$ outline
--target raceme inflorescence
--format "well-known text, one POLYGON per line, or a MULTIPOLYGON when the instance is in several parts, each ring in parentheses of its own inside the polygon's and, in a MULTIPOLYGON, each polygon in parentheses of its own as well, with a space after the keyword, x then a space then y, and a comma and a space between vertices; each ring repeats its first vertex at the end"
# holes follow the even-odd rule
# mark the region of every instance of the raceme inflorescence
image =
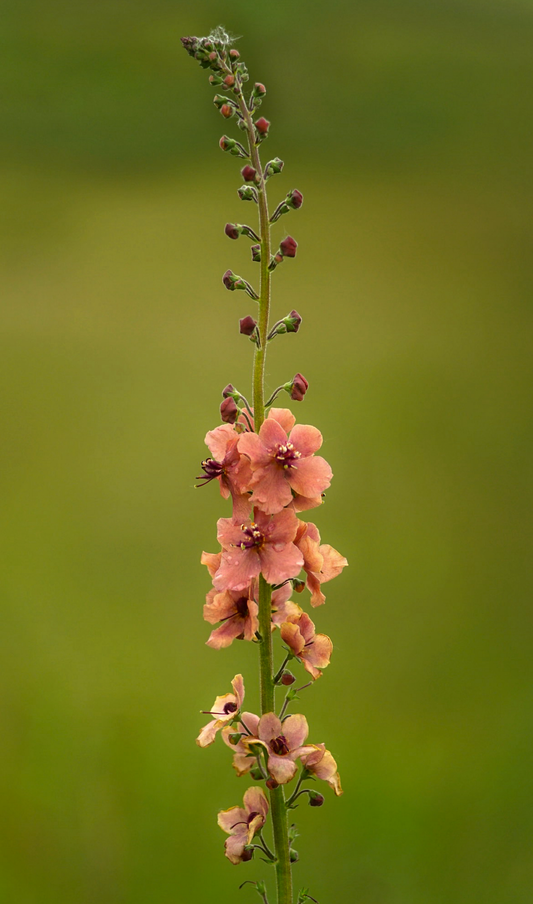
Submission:
MULTIPOLYGON (((302 207, 303 193, 292 188, 269 214, 266 183, 285 166, 278 156, 262 165, 259 149, 270 133, 270 122, 257 113, 267 91, 259 81, 246 90, 248 71, 231 39, 220 25, 209 37, 182 37, 184 48, 209 73, 209 82, 217 91, 213 101, 223 118, 235 122, 243 139, 223 135, 219 148, 242 161, 240 199, 253 202, 258 211, 258 227, 227 222, 224 232, 229 239, 250 238, 252 261, 259 264, 259 287, 228 269, 221 280, 228 291, 242 290, 258 305, 255 314, 240 318, 240 331, 254 346, 253 383, 250 401, 230 383, 224 388, 220 407, 221 423, 204 437, 211 456, 202 461, 198 487, 217 480, 222 497, 231 501, 231 516, 219 518, 217 528, 218 552, 201 554, 212 581, 203 612, 205 620, 213 627, 206 644, 219 651, 238 639, 250 641, 258 647, 260 671, 260 714, 244 710, 245 688, 242 674, 236 674, 231 683, 232 691, 216 697, 196 741, 203 749, 214 742, 218 734, 231 751, 235 772, 252 780, 240 804, 218 813, 218 825, 226 834, 225 855, 234 865, 257 858, 275 867, 278 904, 293 904, 292 865, 299 857, 293 846, 297 827, 288 824, 290 812, 306 799, 311 807, 321 807, 325 796, 314 787, 317 779, 325 781, 337 796, 343 794, 335 758, 322 742, 310 741, 306 716, 289 711, 303 689, 315 683, 330 662, 333 645, 328 635, 317 633, 311 616, 291 597, 309 591, 311 608, 325 603, 324 585, 342 572, 348 561, 330 545, 323 543, 316 525, 298 516, 322 505, 332 478, 331 467, 319 453, 323 437, 316 427, 298 423, 290 409, 273 406, 279 395, 285 392, 297 403, 303 400, 310 384, 300 372, 265 397, 265 362, 268 345, 279 336, 299 332, 302 316, 294 309, 270 325, 272 273, 288 258, 295 258, 299 244, 289 234, 273 245, 270 231, 281 217, 302 207), (287 666, 306 671, 302 687, 287 666), (276 691, 284 697, 276 702, 276 691)), ((247 879, 262 899, 268 904, 266 879, 247 879)), ((298 893, 297 904, 316 900, 304 887, 298 893)))

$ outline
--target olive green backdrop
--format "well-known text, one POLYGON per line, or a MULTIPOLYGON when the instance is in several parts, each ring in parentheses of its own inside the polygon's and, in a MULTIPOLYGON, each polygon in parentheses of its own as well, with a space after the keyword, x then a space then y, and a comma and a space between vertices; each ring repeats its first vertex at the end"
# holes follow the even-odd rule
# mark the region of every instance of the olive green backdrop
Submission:
POLYGON ((193 490, 206 432, 217 424, 221 389, 229 380, 245 391, 250 383, 252 346, 238 334, 238 318, 255 311, 246 294, 225 292, 220 277, 228 266, 254 281, 247 241, 228 242, 222 226, 256 216, 237 196, 240 162, 221 153, 216 140, 229 129, 214 109, 206 74, 181 50, 180 35, 205 34, 220 21, 237 34, 253 80, 263 80, 269 92, 261 112, 273 122, 265 154, 283 157, 286 169, 269 184, 274 201, 295 186, 305 194, 304 208, 279 221, 274 237, 290 232, 299 242, 298 256, 274 274, 274 314, 297 308, 305 318, 299 335, 278 338, 268 353, 270 389, 302 370, 312 386, 296 416, 321 428, 336 480, 316 518, 324 539, 347 555, 351 567, 329 587, 327 605, 316 612, 317 630, 331 634, 335 647, 331 666, 302 702, 316 741, 325 741, 338 759, 346 795, 317 810, 299 807, 296 877, 323 904, 529 904, 533 897, 531 767, 531 176, 533 8, 529 0, 381 0, 245 3, 120 0, 3 0, 0 12, 2 376, 2 619, 0 899, 8 904, 205 904, 257 900, 243 880, 269 874, 261 862, 232 867, 225 859, 216 811, 239 803, 248 781, 236 779, 221 743, 201 752, 193 742, 213 699, 242 670, 250 708, 257 706, 256 648, 240 643, 218 653, 204 646, 209 630, 200 613, 209 582, 198 558, 202 549, 216 550, 215 521, 229 512, 214 486, 193 490))

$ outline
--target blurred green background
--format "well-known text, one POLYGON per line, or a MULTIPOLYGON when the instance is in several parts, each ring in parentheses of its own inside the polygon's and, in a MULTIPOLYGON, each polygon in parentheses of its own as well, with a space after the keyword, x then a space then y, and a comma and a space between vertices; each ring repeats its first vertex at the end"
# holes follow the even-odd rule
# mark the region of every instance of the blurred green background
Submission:
POLYGON ((228 243, 222 226, 256 217, 237 197, 240 162, 221 153, 216 140, 229 129, 214 109, 206 74, 181 50, 180 35, 208 33, 220 21, 236 34, 253 80, 265 81, 269 94, 260 112, 273 121, 265 155, 283 157, 286 169, 270 183, 273 203, 295 186, 306 195, 303 209, 279 221, 275 238, 290 232, 299 242, 298 257, 275 274, 274 315, 297 308, 305 319, 299 335, 279 338, 268 355, 270 389, 302 370, 312 387, 296 416, 321 428, 335 478, 325 506, 313 515, 324 537, 351 560, 314 620, 336 643, 331 667, 302 702, 315 741, 326 741, 339 762, 345 793, 338 801, 326 787, 326 807, 295 811, 301 834, 295 879, 324 904, 529 904, 533 898, 531 760, 531 177, 533 8, 529 0, 372 0, 254 4, 149 0, 4 0, 0 9, 2 373, 2 622, 0 900, 9 904, 201 904, 256 900, 249 886, 237 894, 238 883, 268 874, 261 862, 232 867, 225 859, 216 811, 239 803, 248 781, 235 779, 222 743, 201 752, 193 742, 213 699, 242 670, 252 710, 257 704, 255 647, 239 643, 219 653, 207 648, 202 606, 209 583, 199 551, 216 549, 215 518, 229 513, 214 486, 193 491, 206 431, 217 424, 221 388, 229 381, 244 389, 250 384, 251 346, 238 333, 237 319, 255 310, 245 294, 224 292, 220 278, 226 267, 255 279, 246 241, 228 243))

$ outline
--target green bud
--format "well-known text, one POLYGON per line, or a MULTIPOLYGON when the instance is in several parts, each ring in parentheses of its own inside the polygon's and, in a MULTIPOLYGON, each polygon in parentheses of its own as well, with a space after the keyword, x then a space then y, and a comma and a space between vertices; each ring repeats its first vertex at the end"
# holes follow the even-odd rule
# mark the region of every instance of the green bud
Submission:
POLYGON ((290 862, 293 863, 297 862, 299 859, 299 854, 296 850, 292 849, 290 851, 290 862))

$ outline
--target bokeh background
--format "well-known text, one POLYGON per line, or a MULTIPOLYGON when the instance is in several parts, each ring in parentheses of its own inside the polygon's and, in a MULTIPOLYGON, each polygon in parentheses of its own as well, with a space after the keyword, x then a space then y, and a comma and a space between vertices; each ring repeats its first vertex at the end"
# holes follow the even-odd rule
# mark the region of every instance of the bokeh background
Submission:
MULTIPOLYGON (((305 319, 299 335, 281 337, 270 348, 268 368, 271 388, 302 370, 312 385, 296 416, 320 427, 336 478, 316 519, 324 538, 348 556, 351 567, 333 583, 315 621, 336 643, 332 665, 303 701, 315 741, 326 741, 339 762, 346 794, 337 801, 326 787, 326 807, 295 811, 301 834, 295 880, 324 904, 530 904, 533 894, 531 762, 531 177, 533 8, 529 0, 339 0, 225 4, 176 0, 3 0, 0 10, 2 374, 2 621, 0 899, 10 904, 170 904, 236 901, 238 883, 269 873, 261 862, 233 867, 225 860, 216 811, 239 803, 248 780, 236 780, 222 743, 201 752, 194 743, 205 710, 239 670, 246 676, 249 708, 256 707, 256 649, 239 642, 219 654, 204 646, 209 630, 200 613, 209 581, 199 562, 200 549, 216 550, 215 520, 228 513, 214 486, 194 491, 206 431, 216 425, 222 386, 250 386, 251 346, 238 333, 237 319, 253 311, 253 301, 223 289, 220 276, 228 266, 254 280, 246 242, 228 243, 222 226, 256 215, 237 198, 240 162, 221 153, 216 140, 228 128, 214 108, 207 75, 181 50, 180 35, 208 33, 219 21, 241 36, 241 54, 269 92, 261 112, 273 121, 265 154, 285 159, 285 171, 270 183, 273 201, 295 186, 306 195, 303 209, 280 220, 274 236, 295 235, 299 254, 275 274, 275 315, 297 308, 305 319)), ((248 885, 237 899, 256 900, 248 885)))

